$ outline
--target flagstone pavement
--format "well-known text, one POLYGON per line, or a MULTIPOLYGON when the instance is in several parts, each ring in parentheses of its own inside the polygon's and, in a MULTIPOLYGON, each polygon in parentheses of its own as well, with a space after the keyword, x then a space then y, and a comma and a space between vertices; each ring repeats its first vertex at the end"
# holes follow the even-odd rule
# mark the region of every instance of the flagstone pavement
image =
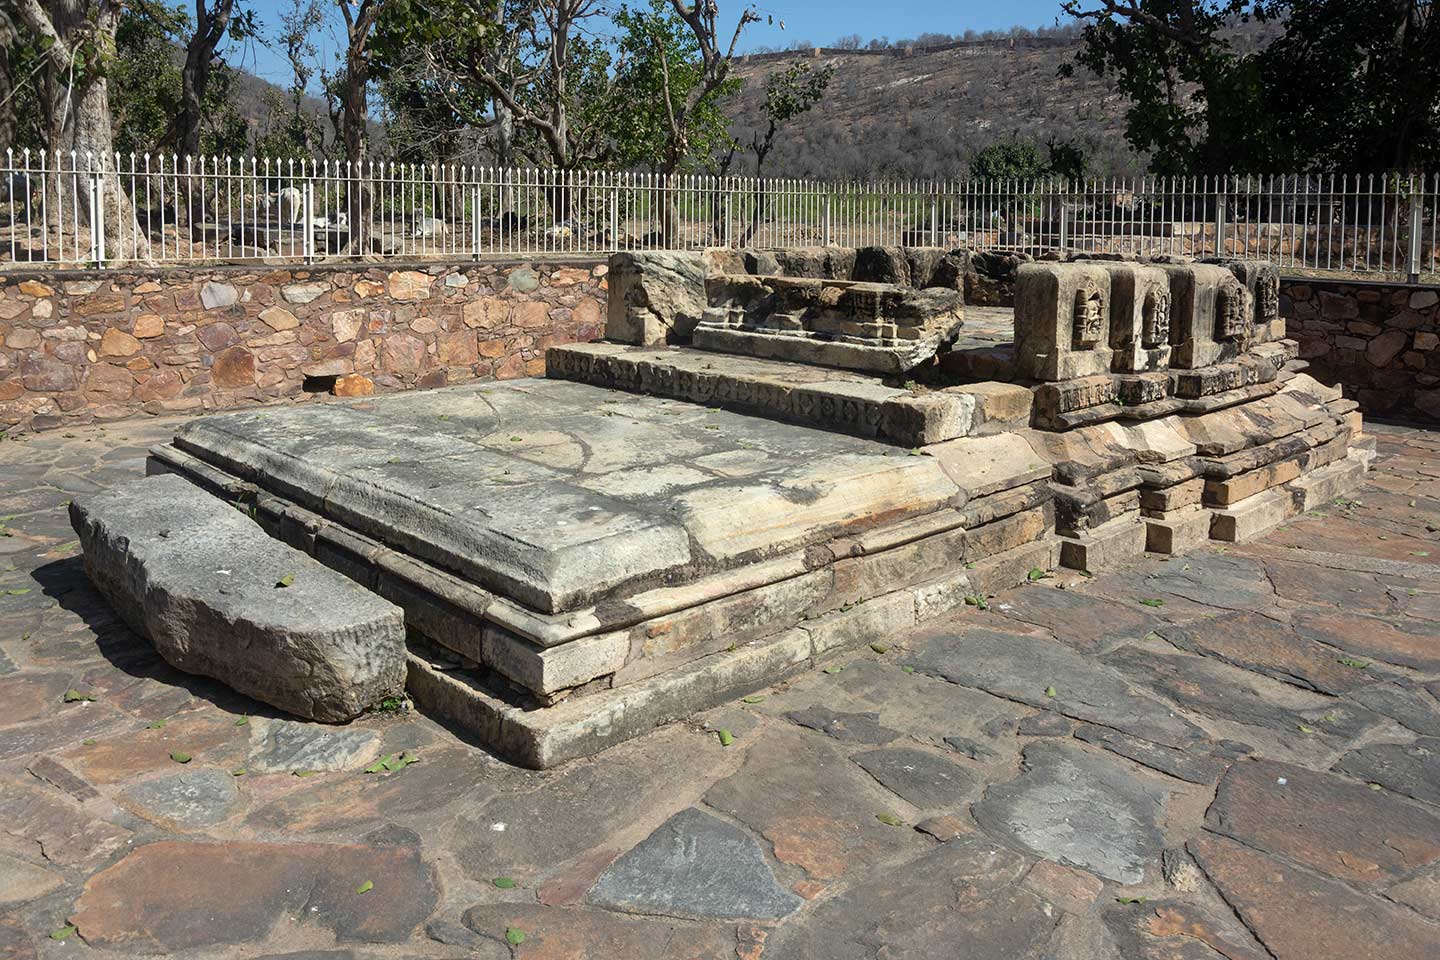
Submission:
POLYGON ((1255 542, 1095 576, 1055 575, 910 635, 876 636, 871 648, 783 685, 543 774, 510 767, 403 705, 343 728, 294 723, 215 684, 171 671, 87 586, 64 506, 70 497, 140 473, 145 447, 173 432, 175 422, 143 421, 0 443, 0 957, 581 958, 894 958, 1228 960, 1419 960, 1440 955, 1440 434, 1376 425, 1381 457, 1365 489, 1255 542))

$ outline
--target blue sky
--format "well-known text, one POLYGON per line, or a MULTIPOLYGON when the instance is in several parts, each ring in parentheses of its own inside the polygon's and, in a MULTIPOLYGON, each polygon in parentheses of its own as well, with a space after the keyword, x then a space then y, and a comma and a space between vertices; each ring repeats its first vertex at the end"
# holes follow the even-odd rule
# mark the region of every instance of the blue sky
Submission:
MULTIPOLYGON (((774 18, 776 25, 755 24, 745 33, 744 48, 763 46, 783 47, 800 40, 826 46, 841 36, 858 34, 867 40, 874 37, 905 38, 928 32, 960 34, 967 30, 1005 29, 1017 25, 1036 27, 1054 24, 1059 12, 1060 0, 903 0, 886 3, 875 0, 763 0, 758 5, 762 13, 774 18), (777 24, 783 19, 786 29, 782 32, 777 24)), ((243 67, 273 81, 285 84, 289 73, 281 58, 257 44, 236 57, 243 67)), ((277 19, 276 12, 289 4, 284 0, 252 0, 252 5, 264 23, 267 34, 277 19)), ((315 37, 315 45, 331 60, 339 46, 333 27, 315 37)), ((723 17, 730 23, 743 5, 733 0, 720 0, 723 17)))

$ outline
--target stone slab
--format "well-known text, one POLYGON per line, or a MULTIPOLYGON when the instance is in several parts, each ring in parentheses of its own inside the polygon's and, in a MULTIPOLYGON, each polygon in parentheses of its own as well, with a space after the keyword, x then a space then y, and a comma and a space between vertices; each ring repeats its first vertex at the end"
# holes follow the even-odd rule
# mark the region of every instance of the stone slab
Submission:
POLYGON ((568 612, 596 602, 754 562, 871 525, 877 515, 897 519, 932 512, 959 492, 933 459, 901 456, 890 446, 673 401, 622 394, 573 382, 520 380, 265 412, 231 414, 188 423, 175 438, 182 450, 352 529, 544 613, 568 612))
POLYGON ((1143 521, 1146 529, 1145 550, 1167 555, 1177 555, 1189 553, 1201 547, 1210 539, 1211 512, 1197 505, 1183 509, 1168 512, 1163 519, 1146 517, 1143 521))
POLYGON ((71 502, 71 520, 84 548, 87 574, 132 628, 149 638, 164 659, 179 670, 214 677, 243 693, 310 720, 346 721, 404 688, 404 622, 401 610, 309 557, 268 537, 251 519, 177 476, 160 476, 113 487, 106 492, 71 502))

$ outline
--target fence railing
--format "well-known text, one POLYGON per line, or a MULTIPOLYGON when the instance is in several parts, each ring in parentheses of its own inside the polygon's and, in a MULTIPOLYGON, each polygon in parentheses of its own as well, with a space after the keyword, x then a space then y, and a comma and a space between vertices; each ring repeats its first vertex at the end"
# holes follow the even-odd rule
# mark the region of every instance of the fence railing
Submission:
POLYGON ((1043 253, 1057 248, 1156 256, 1233 256, 1272 260, 1285 269, 1419 278, 1439 268, 1440 175, 1317 175, 1126 178, 1078 181, 968 180, 859 183, 685 175, 665 177, 632 172, 237 158, 59 154, 10 150, 0 157, 0 261, 57 267, 234 262, 292 263, 342 258, 447 259, 733 246, 902 245, 1043 253))

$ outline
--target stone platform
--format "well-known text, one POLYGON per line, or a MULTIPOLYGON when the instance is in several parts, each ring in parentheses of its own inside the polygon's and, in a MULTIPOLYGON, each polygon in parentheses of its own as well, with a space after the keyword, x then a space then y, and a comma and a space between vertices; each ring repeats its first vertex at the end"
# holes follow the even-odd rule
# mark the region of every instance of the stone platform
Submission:
POLYGON ((1016 435, 967 438, 931 446, 923 457, 890 445, 666 399, 633 396, 573 382, 526 380, 276 411, 237 413, 191 422, 152 454, 152 472, 179 472, 251 511, 268 532, 358 581, 404 609, 412 639, 409 687, 418 701, 475 732, 484 742, 524 764, 545 766, 604 747, 777 679, 831 653, 951 610, 969 595, 994 591, 1056 563, 1047 463, 1016 435))

